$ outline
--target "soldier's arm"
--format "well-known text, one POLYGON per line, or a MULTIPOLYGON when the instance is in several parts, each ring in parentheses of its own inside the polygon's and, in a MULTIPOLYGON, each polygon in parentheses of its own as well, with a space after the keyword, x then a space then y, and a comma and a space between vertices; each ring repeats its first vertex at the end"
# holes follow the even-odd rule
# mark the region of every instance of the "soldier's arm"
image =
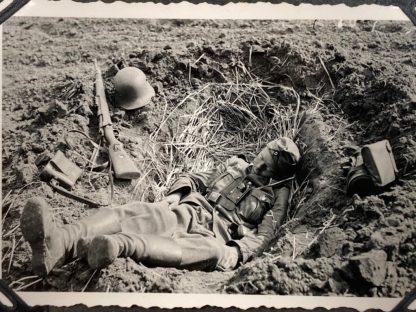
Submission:
POLYGON ((272 209, 267 212, 262 221, 258 226, 258 230, 256 234, 250 232, 242 238, 238 240, 233 240, 228 243, 229 246, 235 246, 239 248, 241 259, 239 260, 244 263, 250 260, 254 257, 262 253, 268 246, 272 239, 274 239, 277 230, 281 225, 286 215, 288 205, 289 193, 289 187, 287 185, 274 189, 275 196, 275 201, 272 209))

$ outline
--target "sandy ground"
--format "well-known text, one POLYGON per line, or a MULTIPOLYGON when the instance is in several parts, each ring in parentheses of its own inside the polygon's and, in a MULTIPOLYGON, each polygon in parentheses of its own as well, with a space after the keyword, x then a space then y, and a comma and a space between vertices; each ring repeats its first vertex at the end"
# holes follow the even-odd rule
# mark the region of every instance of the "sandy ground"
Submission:
MULTIPOLYGON (((416 212, 415 208, 416 110, 416 30, 410 23, 382 22, 359 22, 338 27, 338 22, 230 21, 180 21, 11 18, 3 27, 2 180, 2 276, 16 290, 49 291, 105 291, 286 294, 325 295, 400 296, 416 286, 416 212), (189 116, 203 97, 202 89, 211 82, 219 90, 238 77, 251 82, 252 77, 281 87, 267 89, 268 108, 293 108, 298 101, 302 113, 308 111, 297 140, 304 154, 286 225, 278 232, 278 238, 265 253, 232 272, 202 272, 160 268, 148 268, 129 259, 119 259, 106 269, 94 273, 83 261, 75 260, 43 279, 33 275, 30 262, 30 246, 23 240, 19 227, 19 218, 25 201, 32 196, 44 196, 51 205, 56 223, 71 223, 94 210, 55 193, 39 179, 39 171, 59 149, 82 168, 92 152, 92 145, 82 137, 67 131, 74 129, 84 131, 94 139, 98 139, 93 93, 94 70, 92 59, 96 57, 103 71, 114 121, 119 137, 144 175, 135 182, 115 181, 114 204, 123 204, 132 199, 156 201, 166 192, 167 171, 160 175, 145 175, 155 155, 166 161, 164 144, 175 137, 189 124, 189 116), (392 145, 399 171, 399 181, 378 195, 361 198, 345 195, 345 176, 340 166, 352 156, 353 148, 387 138, 392 145), (125 113, 114 105, 111 77, 113 64, 136 66, 143 70, 156 91, 152 105, 144 109, 125 113), (190 94, 202 95, 194 101, 183 101, 190 94), (146 144, 156 138, 159 145, 146 144), (166 121, 167 112, 173 112, 166 121)), ((75 188, 76 193, 104 202, 109 200, 109 176, 104 173, 82 175, 75 188)), ((237 137, 239 128, 229 123, 228 133, 237 137)), ((265 142, 258 142, 249 152, 249 159, 265 142)), ((236 139, 230 147, 240 150, 244 143, 236 139)), ((191 170, 184 164, 176 172, 191 170)), ((247 133, 248 140, 256 141, 252 133, 247 133)), ((218 148, 217 159, 225 157, 218 148)))

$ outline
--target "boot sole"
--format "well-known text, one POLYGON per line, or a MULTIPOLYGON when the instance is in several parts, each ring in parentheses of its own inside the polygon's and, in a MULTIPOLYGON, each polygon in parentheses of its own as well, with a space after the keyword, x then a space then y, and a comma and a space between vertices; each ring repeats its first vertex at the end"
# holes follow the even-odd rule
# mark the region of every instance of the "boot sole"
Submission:
POLYGON ((40 199, 36 198, 28 201, 23 210, 21 218, 20 227, 25 240, 28 241, 32 249, 32 267, 35 274, 40 276, 44 276, 48 274, 50 270, 47 264, 48 252, 46 245, 46 239, 49 233, 47 225, 52 221, 48 219, 48 207, 47 203, 40 199))
POLYGON ((91 242, 88 251, 88 262, 89 266, 93 269, 97 269, 105 267, 109 265, 114 262, 118 255, 118 251, 115 245, 108 236, 104 235, 100 235, 95 237, 91 242))

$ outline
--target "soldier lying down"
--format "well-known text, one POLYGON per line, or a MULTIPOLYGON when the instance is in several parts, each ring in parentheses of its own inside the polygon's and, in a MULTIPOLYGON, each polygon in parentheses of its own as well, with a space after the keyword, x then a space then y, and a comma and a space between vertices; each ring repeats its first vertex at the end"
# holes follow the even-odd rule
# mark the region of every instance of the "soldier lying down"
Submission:
POLYGON ((295 168, 300 158, 299 150, 292 140, 284 137, 270 142, 255 158, 251 165, 241 158, 233 157, 228 160, 225 170, 217 168, 207 172, 180 175, 171 188, 166 198, 160 202, 150 203, 136 201, 114 208, 101 208, 94 214, 69 225, 58 226, 54 224, 48 204, 41 198, 33 198, 28 201, 23 210, 21 220, 22 233, 31 246, 33 271, 39 275, 47 275, 53 268, 64 264, 74 258, 86 258, 91 268, 101 268, 110 264, 118 257, 129 257, 150 266, 160 266, 209 271, 216 270, 230 270, 260 254, 274 237, 286 214, 288 204, 289 190, 288 183, 271 183, 272 179, 278 181, 286 179, 294 174, 295 168))

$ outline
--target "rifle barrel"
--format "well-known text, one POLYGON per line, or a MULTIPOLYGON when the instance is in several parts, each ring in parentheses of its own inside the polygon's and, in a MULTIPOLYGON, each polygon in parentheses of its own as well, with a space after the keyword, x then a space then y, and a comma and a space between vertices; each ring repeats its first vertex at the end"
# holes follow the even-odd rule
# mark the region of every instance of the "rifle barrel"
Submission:
POLYGON ((94 59, 94 62, 96 70, 96 77, 95 86, 96 90, 97 104, 99 109, 98 112, 101 116, 101 123, 102 121, 101 127, 104 127, 108 125, 112 125, 110 114, 106 98, 105 90, 101 72, 100 68, 98 66, 96 59, 94 59))
POLYGON ((98 66, 96 59, 94 59, 94 63, 96 70, 96 79, 95 83, 96 95, 96 101, 98 108, 98 114, 100 125, 100 131, 105 138, 108 145, 110 158, 113 165, 114 171, 116 178, 125 179, 135 179, 139 177, 140 173, 134 163, 124 149, 122 143, 115 138, 108 105, 106 98, 104 85, 100 68, 98 66))

